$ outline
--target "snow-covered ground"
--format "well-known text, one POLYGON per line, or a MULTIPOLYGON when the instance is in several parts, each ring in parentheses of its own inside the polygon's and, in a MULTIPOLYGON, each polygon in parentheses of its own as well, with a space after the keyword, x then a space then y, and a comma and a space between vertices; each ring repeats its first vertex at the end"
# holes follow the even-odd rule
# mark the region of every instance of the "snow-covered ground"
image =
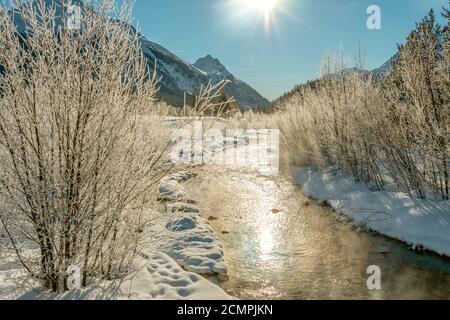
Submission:
POLYGON ((19 284, 21 276, 21 270, 16 268, 0 271, 0 300, 113 300, 213 300, 225 300, 232 299, 222 289, 203 277, 195 273, 185 271, 172 259, 164 253, 144 250, 139 255, 133 265, 133 272, 122 281, 99 281, 80 290, 75 290, 62 294, 55 294, 36 289, 28 288, 19 284))
POLYGON ((141 300, 225 300, 233 299, 212 281, 227 277, 227 268, 224 262, 223 251, 220 241, 214 235, 207 220, 200 216, 200 211, 194 204, 193 199, 188 199, 181 183, 192 177, 192 173, 185 171, 180 171, 165 178, 158 187, 158 195, 162 203, 159 212, 149 212, 149 222, 145 225, 141 247, 143 248, 134 262, 130 275, 121 281, 96 281, 87 287, 80 290, 75 290, 59 295, 41 291, 37 282, 30 280, 23 282, 26 278, 22 268, 12 258, 0 260, 0 300, 26 299, 53 300, 94 300, 124 299, 141 300))
POLYGON ((121 286, 122 290, 121 299, 146 300, 181 300, 228 300, 232 298, 216 285, 203 277, 196 273, 185 271, 180 265, 167 255, 161 252, 147 254, 144 250, 135 263, 135 268, 139 271, 131 277, 127 278, 121 286))
POLYGON ((326 202, 339 213, 348 217, 356 224, 392 238, 400 240, 409 244, 414 248, 423 248, 450 257, 450 201, 428 200, 416 199, 403 192, 399 191, 392 187, 388 187, 385 191, 372 191, 366 184, 356 183, 351 176, 333 169, 321 170, 311 167, 297 168, 294 173, 295 181, 302 187, 305 194, 322 202, 326 202))
POLYGON ((209 222, 205 218, 201 216, 200 211, 195 205, 193 200, 188 198, 183 188, 181 183, 187 180, 191 176, 191 172, 179 172, 164 179, 160 184, 158 191, 160 200, 162 201, 160 210, 161 214, 156 216, 145 228, 144 233, 148 235, 145 240, 143 246, 147 248, 157 244, 156 249, 166 254, 172 258, 185 269, 192 272, 209 276, 216 275, 226 278, 227 268, 224 262, 223 251, 222 245, 210 227, 209 222))

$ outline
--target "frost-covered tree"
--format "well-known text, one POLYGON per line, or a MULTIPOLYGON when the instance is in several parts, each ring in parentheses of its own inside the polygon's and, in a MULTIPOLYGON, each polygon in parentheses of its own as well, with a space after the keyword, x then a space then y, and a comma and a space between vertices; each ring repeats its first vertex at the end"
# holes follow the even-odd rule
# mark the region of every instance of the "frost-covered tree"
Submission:
MULTIPOLYGON (((361 68, 362 63, 357 63, 357 68, 349 69, 341 52, 337 57, 328 56, 324 59, 321 77, 312 84, 297 87, 292 93, 277 102, 279 111, 277 117, 292 160, 298 164, 313 164, 325 167, 333 166, 348 172, 357 180, 382 188, 386 181, 391 181, 407 193, 424 198, 428 191, 434 191, 435 196, 445 200, 450 197, 449 163, 450 155, 450 61, 449 10, 444 8, 444 16, 447 20, 447 26, 443 27, 437 23, 433 11, 415 26, 404 45, 399 46, 399 51, 391 73, 386 79, 377 79, 361 68)), ((364 61, 361 53, 358 60, 364 61)))
POLYGON ((42 281, 44 288, 60 292, 67 289, 68 268, 75 267, 81 270, 85 283, 94 277, 110 279, 120 277, 126 272, 136 252, 141 209, 154 183, 162 173, 160 163, 166 148, 165 132, 152 109, 158 85, 140 50, 139 35, 130 25, 132 7, 127 0, 119 7, 114 0, 75 1, 81 8, 80 28, 75 28, 65 15, 72 1, 60 0, 45 0, 24 1, 14 1, 14 7, 0 6, 0 61, 3 71, 0 77, 0 217, 1 227, 10 240, 10 245, 29 274, 42 281))
POLYGON ((416 145, 413 155, 420 163, 418 167, 421 171, 422 179, 432 186, 435 191, 441 194, 443 198, 448 199, 450 195, 450 186, 448 162, 449 154, 449 133, 450 109, 448 56, 448 39, 445 35, 445 30, 436 21, 434 12, 430 11, 429 15, 420 22, 408 37, 405 45, 399 46, 399 59, 395 68, 395 72, 400 82, 399 90, 402 98, 407 105, 408 121, 408 127, 407 138, 412 140, 416 145))

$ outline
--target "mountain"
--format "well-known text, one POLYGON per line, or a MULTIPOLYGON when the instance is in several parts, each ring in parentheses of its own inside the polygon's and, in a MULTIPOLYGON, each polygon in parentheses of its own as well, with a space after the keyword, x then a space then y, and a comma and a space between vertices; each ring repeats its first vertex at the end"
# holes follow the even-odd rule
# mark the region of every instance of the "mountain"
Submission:
MULTIPOLYGON (((356 67, 344 69, 344 73, 347 75, 354 74, 358 73, 366 77, 371 76, 380 80, 386 79, 393 70, 395 65, 399 58, 399 54, 398 52, 387 61, 379 67, 374 69, 370 71, 365 69, 356 68, 356 67)), ((338 73, 337 76, 339 75, 338 73)))
POLYGON ((214 58, 210 55, 207 55, 206 57, 198 59, 193 65, 193 66, 207 74, 214 84, 223 80, 227 80, 228 82, 225 88, 231 96, 233 96, 241 107, 245 109, 256 109, 268 106, 270 102, 249 85, 243 81, 238 79, 226 69, 226 68, 218 59, 214 58))
POLYGON ((209 83, 210 79, 207 74, 199 70, 195 67, 177 56, 158 44, 150 41, 141 34, 141 47, 145 57, 151 70, 156 70, 157 77, 161 78, 159 94, 162 99, 175 106, 182 106, 184 102, 186 92, 186 103, 191 104, 193 94, 198 94, 201 86, 209 83))
POLYGON ((210 55, 207 55, 206 57, 198 59, 193 65, 195 66, 209 75, 215 77, 222 79, 230 79, 233 77, 231 73, 225 68, 218 59, 214 58, 210 55))
MULTIPOLYGON (((202 70, 194 65, 190 64, 160 45, 149 40, 141 34, 139 34, 141 48, 149 66, 149 70, 156 70, 157 78, 161 78, 159 94, 162 99, 175 106, 183 106, 185 98, 188 105, 192 103, 192 95, 198 95, 201 87, 207 85, 210 81, 214 84, 221 80, 227 80, 231 81, 224 87, 228 94, 232 95, 241 108, 246 109, 250 108, 255 109, 266 106, 270 103, 246 83, 237 79, 217 60, 217 62, 221 69, 216 72, 212 69, 207 67, 209 60, 215 60, 208 56, 204 60, 205 64, 201 63, 202 58, 197 62, 207 70, 202 70)), ((19 32, 24 33, 26 29, 25 24, 17 11, 11 10, 16 25, 19 32)), ((62 0, 45 0, 47 7, 55 5, 57 16, 62 18, 62 0)), ((78 5, 84 10, 92 10, 83 0, 72 0, 72 4, 78 5)), ((56 23, 56 28, 63 23, 61 18, 56 23)), ((134 32, 138 32, 135 28, 131 27, 134 32)), ((120 20, 116 23, 123 23, 120 20)))
POLYGON ((381 66, 371 71, 371 74, 377 78, 382 79, 386 78, 392 71, 396 62, 397 62, 399 58, 399 54, 398 52, 381 66))
MULTIPOLYGON (((364 77, 371 77, 381 80, 386 79, 392 71, 395 65, 399 58, 399 54, 398 52, 382 65, 378 68, 369 71, 365 69, 355 68, 357 67, 343 69, 343 73, 346 75, 359 74, 364 77)), ((306 87, 314 89, 319 85, 320 78, 316 78, 316 79, 305 82, 307 83, 300 84, 295 87, 291 90, 285 93, 273 101, 267 109, 269 111, 273 111, 275 106, 279 105, 288 100, 294 95, 306 87)), ((332 77, 340 77, 342 74, 333 74, 332 77)))
POLYGON ((213 85, 223 80, 228 80, 225 89, 229 95, 233 96, 236 101, 242 109, 256 109, 265 107, 271 103, 249 85, 243 81, 237 79, 217 60, 208 55, 204 58, 199 59, 192 65, 177 56, 165 48, 160 45, 150 41, 141 34, 141 47, 151 69, 155 68, 155 60, 157 76, 162 78, 160 84, 160 94, 163 99, 172 104, 178 106, 182 105, 184 100, 184 94, 187 93, 187 103, 189 104, 192 100, 192 94, 198 94, 202 85, 205 86, 211 81, 213 85))
POLYGON ((379 67, 369 71, 365 69, 353 68, 348 68, 344 70, 346 74, 359 73, 365 76, 372 76, 378 79, 382 80, 386 78, 393 70, 396 62, 397 62, 399 58, 399 54, 398 52, 387 61, 379 67))

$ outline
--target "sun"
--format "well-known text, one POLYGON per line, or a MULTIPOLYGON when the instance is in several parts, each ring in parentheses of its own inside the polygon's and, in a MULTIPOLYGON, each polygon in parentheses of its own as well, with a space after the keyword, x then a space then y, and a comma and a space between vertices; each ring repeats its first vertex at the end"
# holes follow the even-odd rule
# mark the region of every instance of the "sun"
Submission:
POLYGON ((277 18, 286 12, 286 5, 292 0, 223 0, 219 6, 220 13, 224 11, 229 12, 230 18, 230 23, 236 28, 241 28, 247 32, 251 29, 256 31, 261 25, 264 27, 264 31, 268 34, 273 30, 277 33, 277 18))
POLYGON ((266 14, 270 13, 276 8, 278 4, 278 0, 242 0, 244 6, 249 10, 257 10, 261 11, 266 14))

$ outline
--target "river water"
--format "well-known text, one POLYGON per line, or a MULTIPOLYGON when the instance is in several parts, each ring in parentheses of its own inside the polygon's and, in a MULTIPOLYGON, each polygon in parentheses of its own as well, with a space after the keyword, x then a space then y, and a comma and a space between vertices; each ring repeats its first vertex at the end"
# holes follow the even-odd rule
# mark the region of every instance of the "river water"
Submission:
POLYGON ((450 261, 431 254, 423 255, 413 252, 405 244, 368 232, 358 230, 329 208, 320 206, 302 194, 301 189, 284 176, 270 177, 261 175, 253 171, 233 170, 220 167, 205 167, 199 176, 189 182, 190 189, 205 217, 209 218, 212 227, 222 240, 226 262, 229 268, 229 280, 220 284, 228 293, 241 299, 450 299, 450 261), (369 290, 367 284, 367 268, 373 264, 381 268, 381 290, 369 290))

